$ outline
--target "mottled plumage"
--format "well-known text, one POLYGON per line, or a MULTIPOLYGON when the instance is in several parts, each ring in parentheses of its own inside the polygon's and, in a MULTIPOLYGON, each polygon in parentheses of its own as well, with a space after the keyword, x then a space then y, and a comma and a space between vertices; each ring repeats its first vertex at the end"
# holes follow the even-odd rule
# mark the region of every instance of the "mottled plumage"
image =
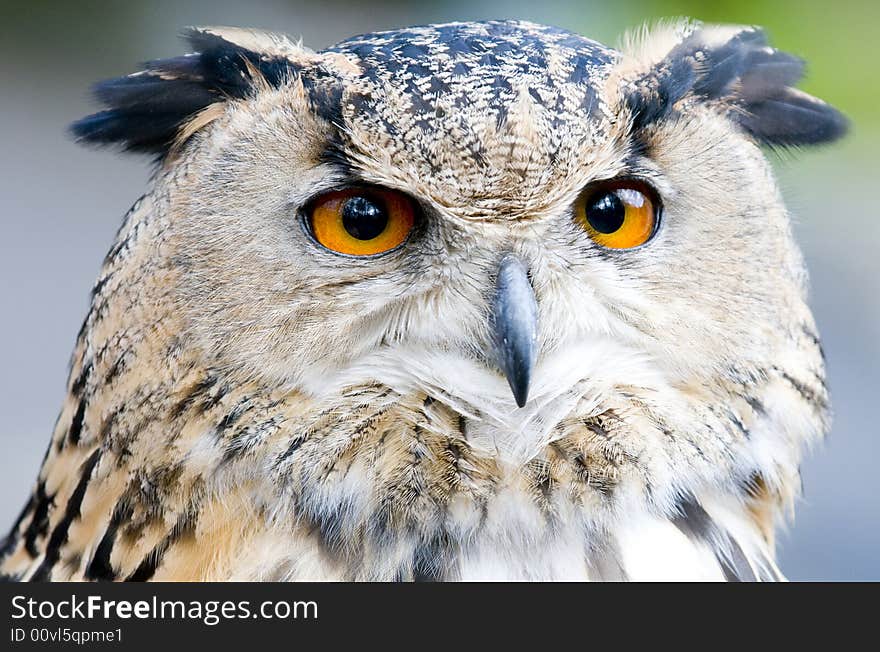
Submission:
POLYGON ((569 32, 527 23, 499 21, 431 26, 356 37, 317 54, 281 36, 234 29, 199 29, 187 33, 196 54, 148 63, 142 72, 96 86, 105 110, 73 125, 79 139, 151 153, 159 162, 148 192, 130 210, 103 267, 73 357, 68 393, 33 493, 2 549, 2 573, 15 580, 136 580, 777 579, 772 533, 799 488, 798 466, 804 447, 827 429, 828 402, 819 337, 805 299, 805 273, 774 178, 759 145, 801 145, 833 140, 844 132, 844 120, 831 107, 791 87, 801 77, 801 61, 768 47, 759 30, 682 24, 663 27, 617 51, 569 32), (317 246, 302 227, 301 212, 315 194, 353 183, 404 191, 419 203, 422 216, 406 243, 382 256, 344 257, 317 246), (654 186, 664 205, 660 227, 648 244, 618 251, 597 246, 572 219, 572 203, 591 181, 636 176, 654 186), (496 359, 499 270, 512 255, 535 296, 537 336, 522 349, 535 356, 519 409, 496 359))

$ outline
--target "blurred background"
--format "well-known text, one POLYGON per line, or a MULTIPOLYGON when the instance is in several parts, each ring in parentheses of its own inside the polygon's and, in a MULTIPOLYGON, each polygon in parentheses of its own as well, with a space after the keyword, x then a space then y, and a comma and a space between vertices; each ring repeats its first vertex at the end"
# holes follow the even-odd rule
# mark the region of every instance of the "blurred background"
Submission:
POLYGON ((149 171, 147 160, 76 147, 65 132, 69 122, 96 109, 86 92, 93 81, 132 72, 138 62, 181 53, 178 31, 186 25, 230 25, 265 28, 303 37, 305 44, 317 50, 357 33, 431 22, 496 18, 519 18, 564 27, 609 44, 625 30, 666 16, 691 16, 705 21, 763 25, 776 45, 808 60, 808 77, 801 87, 844 110, 853 122, 850 136, 838 145, 773 158, 812 274, 812 301, 825 345, 835 416, 831 436, 809 456, 803 468, 805 492, 793 524, 780 540, 780 566, 792 580, 880 580, 880 474, 874 465, 880 456, 880 431, 876 417, 880 381, 880 209, 876 159, 880 141, 877 27, 880 7, 876 0, 827 2, 819 0, 728 0, 705 3, 683 0, 655 0, 605 2, 541 0, 446 0, 442 2, 323 0, 162 0, 149 2, 0 0, 0 308, 0 341, 4 342, 0 378, 0 530, 4 534, 28 496, 64 393, 68 358, 87 307, 88 293, 124 212, 143 191, 149 171))

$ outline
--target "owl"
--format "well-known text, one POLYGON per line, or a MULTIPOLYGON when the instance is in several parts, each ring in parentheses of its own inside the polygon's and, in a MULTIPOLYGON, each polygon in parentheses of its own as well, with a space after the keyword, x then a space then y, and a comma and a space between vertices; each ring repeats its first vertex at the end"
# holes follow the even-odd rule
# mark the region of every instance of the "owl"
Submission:
POLYGON ((96 85, 103 110, 72 125, 78 140, 152 155, 157 163, 147 191, 128 212, 92 291, 90 310, 76 342, 64 403, 33 492, 2 547, 2 573, 9 580, 370 580, 779 580, 773 534, 798 495, 801 453, 829 427, 821 343, 806 298, 806 271, 764 149, 828 143, 842 136, 847 122, 834 108, 794 88, 804 69, 800 59, 769 47, 761 29, 678 22, 633 35, 617 50, 564 30, 515 20, 442 24, 362 35, 317 53, 284 36, 230 27, 187 31, 191 54, 146 63, 142 71, 96 85))

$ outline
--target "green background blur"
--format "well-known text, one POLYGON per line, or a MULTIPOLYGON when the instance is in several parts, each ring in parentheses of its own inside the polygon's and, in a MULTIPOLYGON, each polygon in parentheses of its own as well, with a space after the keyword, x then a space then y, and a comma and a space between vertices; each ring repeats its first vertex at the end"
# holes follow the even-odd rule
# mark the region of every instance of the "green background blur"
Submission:
POLYGON ((775 45, 808 60, 808 76, 801 87, 842 109, 852 119, 851 134, 841 143, 815 150, 773 155, 785 197, 795 216, 795 231, 810 266, 813 304, 826 349, 835 416, 831 437, 810 455, 803 468, 805 493, 792 528, 780 538, 780 566, 791 579, 880 579, 880 444, 876 415, 880 385, 880 222, 875 154, 880 142, 880 86, 878 80, 880 1, 829 2, 732 0, 707 3, 685 0, 594 2, 459 0, 432 3, 275 0, 165 0, 157 2, 0 2, 0 331, 2 370, 0 377, 0 531, 9 525, 27 496, 63 396, 67 359, 86 308, 89 289, 125 210, 142 193, 149 169, 146 160, 76 148, 65 133, 67 123, 95 109, 86 90, 94 80, 132 72, 140 61, 181 53, 178 31, 186 25, 230 25, 265 28, 303 37, 305 44, 317 50, 356 33, 441 21, 498 18, 519 18, 560 26, 613 45, 624 30, 665 17, 690 16, 704 21, 762 25, 775 45))

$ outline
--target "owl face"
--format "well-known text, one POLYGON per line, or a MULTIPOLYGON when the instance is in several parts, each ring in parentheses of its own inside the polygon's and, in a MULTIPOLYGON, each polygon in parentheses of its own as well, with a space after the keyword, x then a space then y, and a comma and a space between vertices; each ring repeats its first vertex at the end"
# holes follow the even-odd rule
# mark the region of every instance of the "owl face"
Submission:
MULTIPOLYGON (((319 54, 309 52, 281 38, 231 30, 193 32, 197 55, 161 62, 103 95, 117 113, 115 123, 80 122, 79 134, 88 140, 114 140, 164 156, 158 191, 169 212, 161 253, 181 271, 171 281, 180 314, 211 366, 234 376, 301 390, 321 401, 359 383, 379 383, 403 395, 421 391, 485 425, 473 433, 475 443, 515 459, 526 459, 553 438, 553 428, 567 418, 613 412, 639 432, 649 420, 661 440, 671 432, 685 431, 686 444, 633 444, 634 457, 701 459, 704 466, 729 466, 730 453, 763 406, 766 382, 779 375, 822 374, 811 316, 804 302, 803 269, 772 174, 758 146, 814 143, 839 136, 843 122, 832 108, 789 87, 800 75, 800 62, 767 47, 759 32, 678 26, 662 32, 647 45, 624 54, 568 32, 525 23, 496 22, 443 25, 357 37, 319 54), (185 118, 169 113, 167 130, 136 128, 127 95, 147 82, 193 97, 185 118)), ((816 431, 817 414, 801 418, 816 431)))

